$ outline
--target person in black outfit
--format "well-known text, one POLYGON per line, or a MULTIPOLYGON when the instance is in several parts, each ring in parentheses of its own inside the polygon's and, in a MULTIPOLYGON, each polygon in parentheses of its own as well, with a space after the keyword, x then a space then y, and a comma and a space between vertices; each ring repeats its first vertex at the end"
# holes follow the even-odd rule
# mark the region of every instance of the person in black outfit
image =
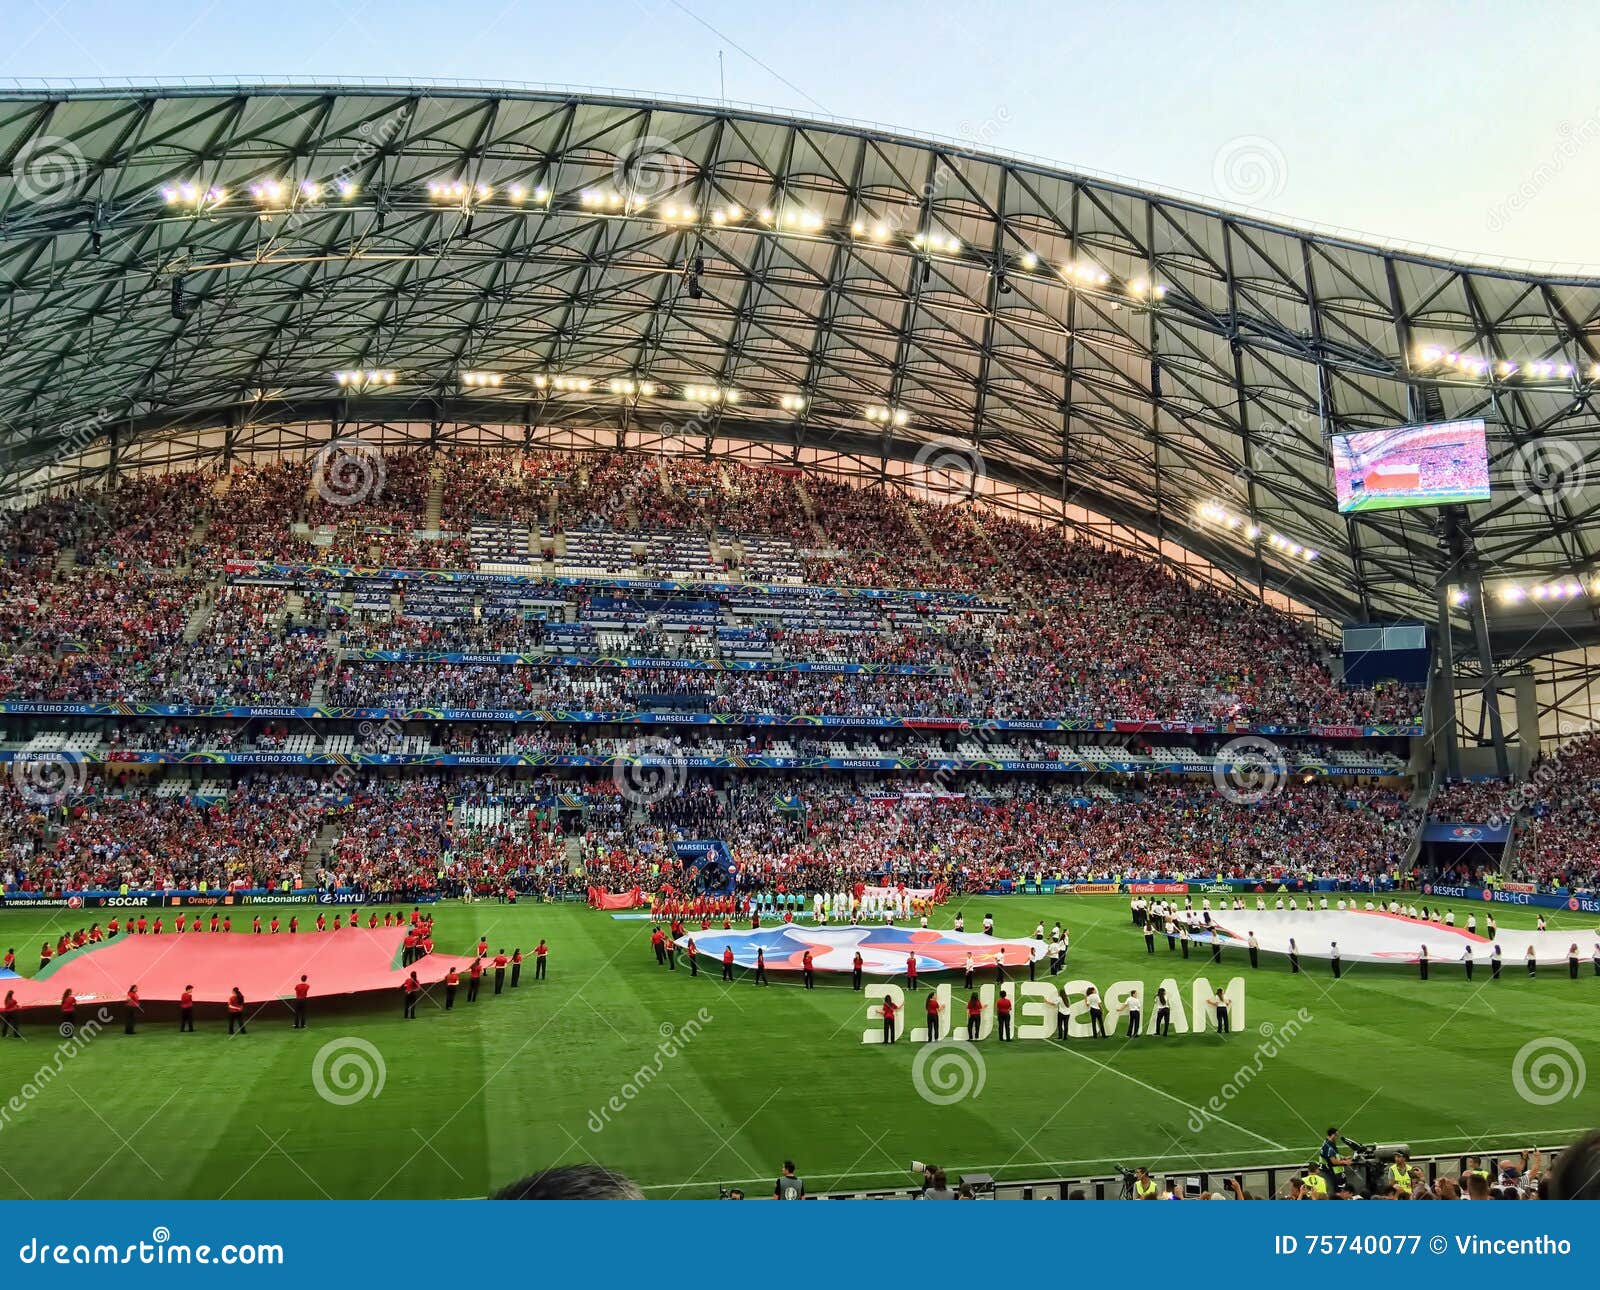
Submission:
POLYGON ((671 971, 676 971, 678 948, 675 940, 669 936, 664 945, 667 965, 671 971))
POLYGON ((1331 966, 1332 974, 1335 979, 1339 979, 1342 975, 1341 968, 1341 961, 1339 952, 1337 942, 1331 942, 1331 966))
POLYGON ((493 993, 498 996, 502 993, 506 975, 506 966, 507 960, 503 948, 498 951, 494 966, 494 986, 493 993))
POLYGON ((1429 968, 1430 964, 1428 947, 1425 944, 1420 947, 1420 953, 1418 961, 1420 980, 1425 981, 1429 980, 1429 968))
POLYGON ((1103 1002, 1101 996, 1091 988, 1085 1000, 1088 1006, 1091 1029, 1091 1036, 1102 1038, 1106 1037, 1103 1012, 1103 1002))
POLYGON ((1146 921, 1143 930, 1143 936, 1146 947, 1147 954, 1155 954, 1155 930, 1152 922, 1146 921))
POLYGON ((1216 1012, 1217 1030, 1220 1035, 1228 1035, 1231 1031, 1229 1002, 1224 992, 1219 990, 1217 996, 1212 1001, 1216 1012))
POLYGON ((1140 996, 1135 992, 1128 999, 1126 1004, 1128 1017, 1127 1036, 1131 1038, 1141 1036, 1141 1016, 1142 1008, 1140 996))
POLYGON ((768 985, 764 955, 764 949, 758 947, 755 968, 755 984, 763 986, 768 985))
POLYGON ((1163 988, 1158 988, 1155 1017, 1155 1034, 1159 1036, 1167 1036, 1170 1032, 1170 1003, 1163 988))
POLYGON ((1296 941, 1291 937, 1289 952, 1289 959, 1291 971, 1294 975, 1300 973, 1300 959, 1296 941))
POLYGON ((520 947, 515 947, 512 955, 510 984, 513 989, 519 986, 523 960, 520 947))
POLYGON ((1573 943, 1569 949, 1569 978, 1577 981, 1579 974, 1580 957, 1577 944, 1573 943))
POLYGON ((420 983, 414 970, 403 984, 404 1002, 404 1019, 415 1019, 416 1015, 417 998, 420 992, 420 983))

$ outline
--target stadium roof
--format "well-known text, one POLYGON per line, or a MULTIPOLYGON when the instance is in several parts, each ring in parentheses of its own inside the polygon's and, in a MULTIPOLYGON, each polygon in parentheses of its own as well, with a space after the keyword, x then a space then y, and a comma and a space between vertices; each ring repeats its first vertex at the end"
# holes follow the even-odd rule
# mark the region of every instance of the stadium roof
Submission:
MULTIPOLYGON (((1328 432, 1475 416, 1489 421, 1495 497, 1470 512, 1486 575, 1534 581, 1596 570, 1600 279, 1460 261, 1425 249, 1388 247, 956 142, 718 102, 662 102, 563 88, 288 83, 15 88, 0 94, 0 475, 11 492, 104 428, 124 437, 181 425, 404 420, 701 427, 714 436, 913 460, 965 444, 990 474, 1168 539, 1340 618, 1432 613, 1443 563, 1433 510, 1342 519, 1334 512, 1328 432), (497 373, 501 385, 464 384, 462 371, 497 373), (556 391, 556 376, 592 382, 588 389, 556 391), (336 371, 364 374, 340 389, 336 371)), ((1567 642, 1596 623, 1583 596, 1565 605, 1567 642)))

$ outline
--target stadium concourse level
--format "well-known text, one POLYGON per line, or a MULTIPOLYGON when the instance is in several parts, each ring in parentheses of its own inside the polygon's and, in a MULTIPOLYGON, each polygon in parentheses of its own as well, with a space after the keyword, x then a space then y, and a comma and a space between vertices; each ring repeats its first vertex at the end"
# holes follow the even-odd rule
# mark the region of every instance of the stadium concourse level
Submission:
POLYGON ((13 516, 0 541, 0 642, 10 650, 0 701, 155 703, 503 708, 575 706, 610 714, 673 695, 700 711, 1010 719, 1056 718, 1343 727, 1419 724, 1423 693, 1412 687, 1346 688, 1331 675, 1324 645, 1289 615, 1179 578, 1162 565, 966 506, 938 506, 889 489, 680 458, 467 450, 258 465, 124 480, 116 490, 49 499, 13 516), (360 656, 375 650, 449 651, 888 664, 911 670, 822 675, 798 670, 604 672, 588 667, 429 664, 360 656), (376 569, 518 572, 530 579, 514 588, 475 583, 225 575, 246 560, 275 565, 351 564, 376 569), (604 585, 621 576, 790 585, 791 594, 721 592, 664 603, 604 585), (846 586, 934 592, 929 598, 818 597, 814 588, 846 586))

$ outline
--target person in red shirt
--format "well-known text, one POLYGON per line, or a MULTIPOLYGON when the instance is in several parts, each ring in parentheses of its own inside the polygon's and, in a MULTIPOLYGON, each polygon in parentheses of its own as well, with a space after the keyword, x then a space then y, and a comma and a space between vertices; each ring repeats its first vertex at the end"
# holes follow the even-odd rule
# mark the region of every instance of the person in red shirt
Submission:
POLYGON ((764 986, 769 985, 763 947, 758 946, 754 971, 754 980, 757 985, 764 986))
POLYGON ((212 912, 209 919, 208 931, 212 933, 218 932, 220 923, 220 917, 218 913, 212 912))
POLYGON ((289 930, 290 934, 296 934, 298 931, 298 916, 292 916, 289 923, 289 930))
MULTIPOLYGON (((375 929, 378 924, 378 914, 374 911, 369 915, 368 924, 368 929, 375 929)), ((357 920, 353 919, 352 926, 354 926, 357 920)))
POLYGON ((65 1037, 70 1037, 75 1033, 77 1018, 77 1000, 70 988, 63 992, 60 1006, 62 1015, 61 1034, 65 1037))
POLYGON ((186 915, 180 912, 175 918, 175 931, 180 934, 186 930, 186 915))
MULTIPOLYGON (((194 1002, 193 987, 192 984, 185 986, 180 998, 180 1033, 193 1032, 194 1028, 193 1018, 194 1002)), ((199 929, 200 923, 197 918, 194 926, 199 929)))
POLYGON ((255 915, 252 921, 252 933, 258 935, 262 932, 260 915, 255 915))
MULTIPOLYGON (((359 910, 349 919, 348 930, 359 930, 359 910)), ((337 915, 336 917, 336 926, 337 924, 337 915)))
POLYGON ((54 952, 49 942, 44 940, 41 946, 40 971, 48 966, 53 956, 54 952))
POLYGON ((236 1031, 240 1034, 246 1033, 245 1000, 241 990, 236 985, 230 993, 227 1005, 229 1016, 229 1027, 228 1033, 231 1037, 236 1031))
POLYGON ((148 923, 147 919, 144 915, 140 915, 137 919, 136 929, 138 934, 143 935, 147 933, 148 929, 148 923))
POLYGON ((120 928, 120 924, 118 919, 114 917, 108 921, 107 931, 108 936, 113 939, 118 935, 120 928))
POLYGON ((915 953, 907 954, 906 969, 908 988, 915 992, 918 988, 917 975, 917 962, 915 953))
POLYGON ((883 1027, 883 1043, 888 1044, 896 1043, 896 1016, 899 1009, 892 999, 886 998, 882 1001, 881 1008, 883 1027))
POLYGON ((158 916, 154 921, 152 932, 155 935, 161 935, 163 932, 164 922, 163 918, 158 916))
POLYGON ((269 934, 278 934, 280 930, 280 921, 278 917, 274 915, 270 920, 269 929, 269 934))
POLYGON ((304 973, 294 987, 294 1020, 292 1029, 307 1029, 307 1001, 309 993, 308 977, 304 973))
POLYGON ((692 936, 687 940, 686 951, 691 977, 698 977, 698 952, 695 940, 692 936))
POLYGON ((14 948, 8 948, 3 961, 0 967, 9 972, 15 972, 15 952, 14 948))
POLYGON ((658 965, 665 965, 666 961, 665 944, 665 936, 659 925, 652 928, 650 940, 658 965))
POLYGON ((190 929, 192 933, 199 933, 203 931, 203 927, 202 920, 197 916, 193 921, 190 929))
POLYGON ((14 1037, 21 1039, 20 1030, 17 1023, 17 1015, 20 1010, 20 1006, 12 990, 7 990, 3 1003, 0 1003, 0 1037, 14 1037))
POLYGON ((1013 1040, 1012 1027, 1012 1002, 1006 991, 1001 990, 995 1004, 996 1008, 999 1036, 1000 1041, 1013 1040))
POLYGON ((502 947, 493 958, 494 974, 494 995, 500 995, 503 989, 508 959, 502 947))
POLYGON ((483 958, 488 956, 488 943, 486 937, 481 936, 477 946, 477 957, 483 958))
POLYGON ((446 992, 445 1011, 453 1010, 455 999, 460 977, 456 968, 451 967, 447 973, 445 980, 446 992))
POLYGON ((535 980, 544 980, 547 976, 548 945, 545 939, 541 938, 535 949, 535 980))
POLYGON ((483 972, 483 965, 481 957, 475 957, 473 961, 469 966, 469 978, 467 1002, 472 1003, 477 1000, 483 972))
POLYGON ((334 917, 332 930, 336 932, 343 928, 342 914, 336 913, 334 917))
POLYGON ((421 988, 417 973, 413 970, 403 983, 404 1001, 404 1019, 415 1019, 416 1013, 417 998, 421 988))
POLYGON ((979 1037, 983 1007, 978 994, 972 993, 966 1006, 967 1020, 967 1034, 970 1041, 976 1042, 979 1037))
POLYGON ((327 921, 325 913, 319 913, 316 920, 316 930, 320 932, 327 930, 327 921))
POLYGON ((926 1002, 926 1021, 928 1042, 937 1042, 940 1036, 940 1007, 936 990, 931 990, 926 1002))
POLYGON ((141 1008, 140 998, 136 984, 129 986, 126 996, 125 1023, 125 1034, 132 1035, 136 1033, 136 1021, 141 1008))
POLYGON ((231 915, 225 915, 222 921, 222 933, 231 933, 232 929, 231 915))
POLYGON ((518 988, 520 981, 520 976, 523 960, 523 956, 519 946, 513 950, 511 961, 511 973, 510 984, 512 988, 518 988))
POLYGON ((731 982, 734 978, 733 973, 734 956, 731 946, 725 946, 722 957, 722 980, 731 982))
POLYGON ((852 962, 852 990, 859 992, 862 988, 862 980, 864 965, 864 958, 858 949, 854 954, 852 962))
POLYGON ((808 990, 814 989, 814 978, 813 957, 810 949, 806 949, 803 954, 802 967, 804 988, 808 990))

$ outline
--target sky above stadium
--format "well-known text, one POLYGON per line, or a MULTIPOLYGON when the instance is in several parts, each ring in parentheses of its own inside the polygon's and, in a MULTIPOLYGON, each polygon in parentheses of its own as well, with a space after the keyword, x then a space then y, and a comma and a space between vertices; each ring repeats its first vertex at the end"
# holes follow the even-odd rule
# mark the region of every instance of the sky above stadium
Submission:
POLYGON ((714 0, 599 0, 563 5, 511 0, 157 0, 4 0, 0 77, 312 76, 557 83, 714 98, 859 119, 970 140, 974 146, 1040 157, 1290 217, 1478 255, 1600 265, 1590 212, 1600 191, 1600 93, 1586 39, 1593 7, 1579 3, 1250 3, 965 3, 814 0, 786 5, 714 0))

